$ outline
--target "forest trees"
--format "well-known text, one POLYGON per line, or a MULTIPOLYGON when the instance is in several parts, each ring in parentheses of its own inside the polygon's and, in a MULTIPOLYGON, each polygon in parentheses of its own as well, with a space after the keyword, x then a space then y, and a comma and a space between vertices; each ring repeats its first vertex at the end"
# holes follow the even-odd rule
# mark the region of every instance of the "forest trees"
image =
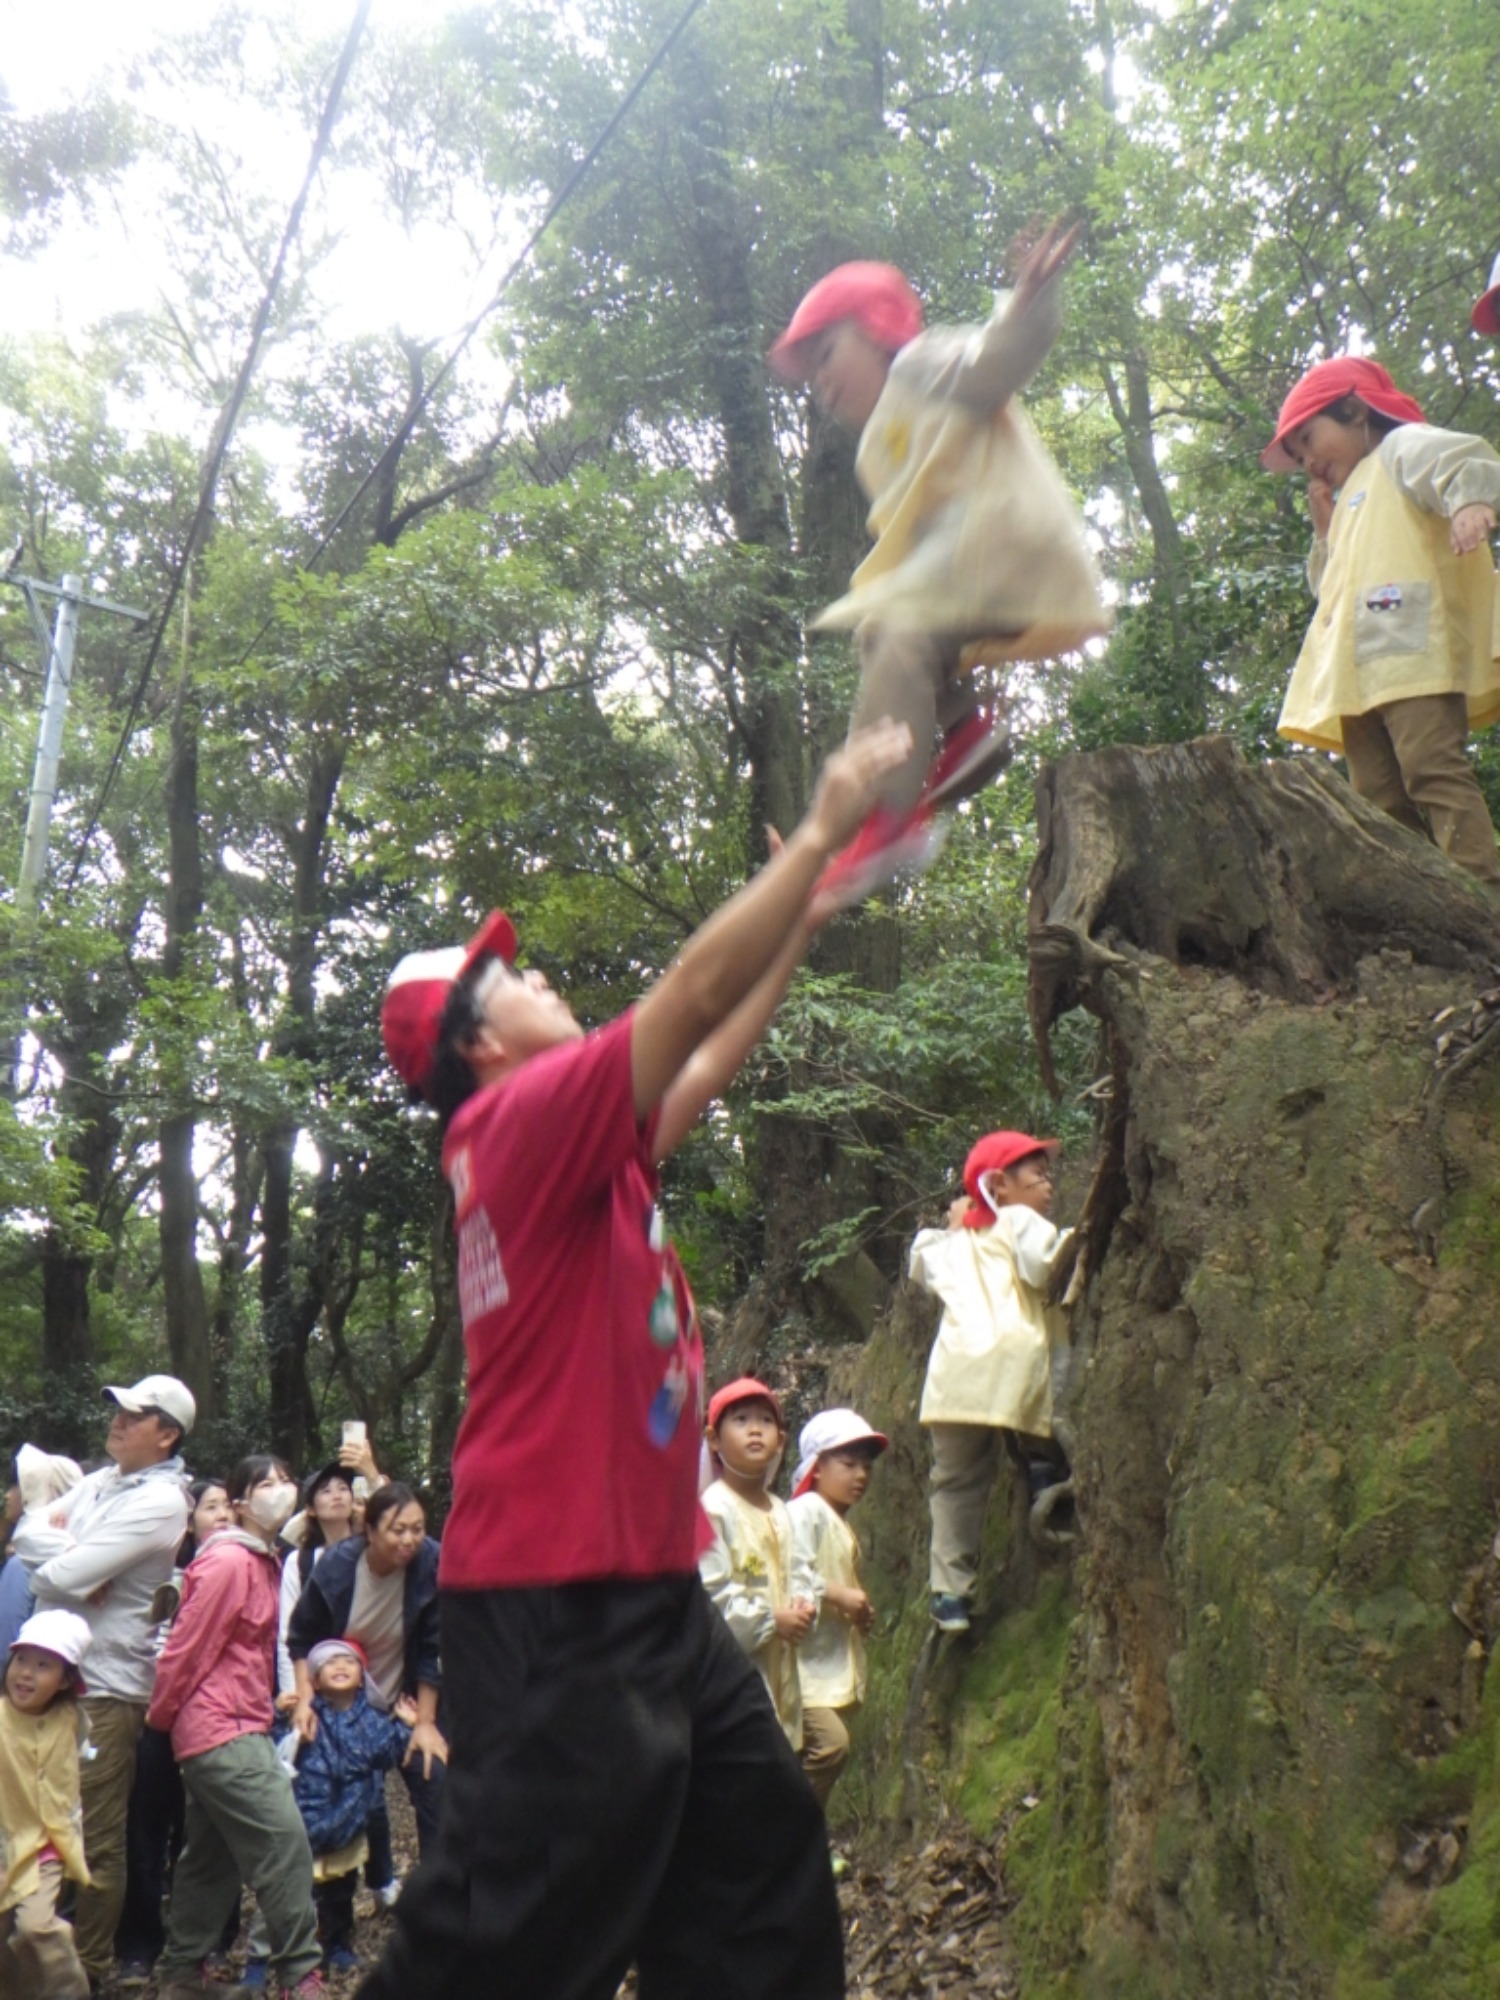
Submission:
MULTIPOLYGON (((1500 23, 1484 0, 1392 0, 1374 36, 1351 10, 1035 0, 707 0, 455 368, 418 300, 399 331, 330 332, 341 186, 408 231, 437 230, 482 297, 682 11, 664 0, 603 0, 583 33, 565 9, 522 4, 459 10, 366 45, 182 607, 128 734, 141 643, 103 619, 84 627, 48 886, 34 927, 3 905, 6 1043, 22 1037, 18 1091, 0 1105, 0 1340, 15 1417, 78 1431, 100 1372, 172 1362, 199 1390, 224 1446, 255 1437, 309 1455, 346 1409, 367 1416, 410 1470, 440 1470, 457 1415, 461 1364, 430 1126, 407 1112, 377 1047, 378 992, 400 950, 457 937, 494 903, 516 914, 524 947, 596 1019, 619 1009, 795 816, 850 691, 847 647, 805 631, 863 543, 849 444, 767 375, 761 356, 808 281, 851 254, 900 262, 940 319, 982 316, 1019 230, 1063 210, 1086 223, 1063 340, 1028 400, 1090 518, 1121 614, 1109 650, 1025 681, 1030 742, 1006 783, 962 813, 936 871, 877 918, 833 932, 736 1098, 681 1157, 667 1195, 705 1298, 731 1298, 773 1261, 779 1306, 848 1327, 845 1275, 890 1276, 917 1207, 938 1198, 974 1119, 1045 1117, 1025 1029, 1019 944, 1034 765, 1057 748, 1225 730, 1263 749, 1304 611, 1298 499, 1254 463, 1279 392, 1307 359, 1361 340, 1421 392, 1434 417, 1499 435, 1500 357, 1467 336, 1465 308, 1500 237, 1500 201, 1476 140, 1500 82, 1500 23)), ((176 274, 155 313, 0 348, 0 545, 145 610, 161 606, 283 211, 241 148, 202 116, 217 98, 281 113, 306 140, 332 55, 289 29, 268 49, 239 16, 158 56, 184 111, 174 122, 149 92, 8 131, 0 190, 16 246, 39 243, 89 190, 134 170, 176 274)), ((0 604, 0 847, 18 853, 39 687, 35 639, 20 601, 0 604)), ((1090 1050, 1060 1051, 1081 1086, 1090 1050)))

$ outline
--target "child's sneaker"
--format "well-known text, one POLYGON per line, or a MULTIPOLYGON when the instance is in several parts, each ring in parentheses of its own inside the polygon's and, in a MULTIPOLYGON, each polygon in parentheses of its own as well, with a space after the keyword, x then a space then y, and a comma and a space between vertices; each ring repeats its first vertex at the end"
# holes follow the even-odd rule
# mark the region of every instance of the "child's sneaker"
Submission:
POLYGON ((384 1910, 394 1909, 402 1891, 402 1880, 398 1877, 373 1892, 377 1907, 384 1910))
POLYGON ((1005 718, 993 709, 975 708, 945 732, 942 749, 934 763, 921 799, 930 808, 952 804, 977 792, 1011 762, 1015 750, 1005 718))
POLYGON ((851 843, 832 859, 818 880, 813 895, 830 898, 839 909, 851 907, 902 872, 919 872, 932 862, 942 843, 942 829, 934 823, 930 804, 921 800, 902 815, 880 805, 871 812, 851 843))
POLYGON ((249 1958, 245 1964, 239 1983, 242 1989, 253 1991, 264 1991, 268 1984, 269 1961, 262 1958, 249 1958))
POLYGON ((316 1969, 306 1974, 292 1987, 282 1986, 282 1994, 293 1996, 293 2000, 324 2000, 328 1992, 327 1984, 321 1969, 316 1969))
POLYGON ((950 1633, 967 1632, 970 1628, 970 1605, 966 1598, 957 1594, 933 1593, 931 1601, 931 1617, 939 1631, 950 1633))

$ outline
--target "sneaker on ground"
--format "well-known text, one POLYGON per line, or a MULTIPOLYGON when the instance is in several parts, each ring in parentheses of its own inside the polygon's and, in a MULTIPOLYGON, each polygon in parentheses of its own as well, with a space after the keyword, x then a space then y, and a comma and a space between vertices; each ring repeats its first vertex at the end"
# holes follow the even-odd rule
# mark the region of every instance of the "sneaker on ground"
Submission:
POLYGON ((979 791, 1013 759, 1014 747, 1007 724, 993 709, 973 709, 945 733, 942 748, 931 770, 921 799, 929 808, 950 805, 979 791))
POLYGON ((247 1960, 240 1979, 240 1990, 259 1992, 264 1991, 268 1984, 269 1963, 266 1959, 252 1958, 247 1960))
POLYGON ((350 1945, 340 1944, 330 1948, 325 1955, 325 1970, 333 1974, 341 1974, 358 1970, 362 1960, 350 1945))
POLYGON ((141 1991, 150 1984, 153 1976, 153 1967, 145 1961, 132 1959, 121 1962, 116 1975, 116 1990, 121 1994, 141 1991))
POLYGON ((293 2000, 313 2000, 313 1996, 326 1996, 328 1991, 326 1980, 321 1969, 315 1969, 302 1977, 293 1987, 282 1986, 282 1994, 293 1996, 293 2000))
POLYGON ((383 1909, 389 1910, 394 1908, 401 1894, 402 1882, 397 1878, 373 1892, 378 1906, 383 1909))
POLYGON ((830 861, 817 882, 814 895, 832 898, 838 908, 850 908, 903 872, 918 873, 930 864, 941 846, 943 829, 934 822, 930 806, 923 800, 902 815, 877 805, 851 842, 830 861))
POLYGON ((931 1615, 934 1623, 941 1632, 967 1632, 970 1628, 970 1606, 967 1598, 954 1594, 934 1593, 931 1600, 931 1615))

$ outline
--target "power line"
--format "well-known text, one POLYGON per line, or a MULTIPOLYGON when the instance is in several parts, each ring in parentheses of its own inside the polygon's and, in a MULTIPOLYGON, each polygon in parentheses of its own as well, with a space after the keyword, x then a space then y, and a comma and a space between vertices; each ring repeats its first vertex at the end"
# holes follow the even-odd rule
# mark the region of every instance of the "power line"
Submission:
POLYGON ((75 854, 66 887, 74 889, 90 842, 112 790, 193 555, 211 514, 218 478, 236 424, 251 383, 265 331, 281 285, 286 263, 300 229, 306 203, 330 142, 343 92, 368 20, 373 0, 359 0, 321 113, 302 184, 288 214, 276 257, 256 312, 248 346, 230 396, 218 419, 189 532, 171 573, 167 596, 154 630, 111 760, 75 854))

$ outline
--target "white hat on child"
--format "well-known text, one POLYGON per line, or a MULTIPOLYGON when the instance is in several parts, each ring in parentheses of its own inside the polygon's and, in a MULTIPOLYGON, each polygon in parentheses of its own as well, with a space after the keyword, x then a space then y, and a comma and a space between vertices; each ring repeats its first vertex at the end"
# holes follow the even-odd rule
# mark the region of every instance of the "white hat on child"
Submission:
POLYGON ((24 1510, 52 1504, 81 1482, 84 1475, 76 1461, 64 1455, 48 1453, 29 1443, 23 1443, 17 1451, 15 1459, 17 1478, 24 1510))
POLYGON ((36 1613, 23 1622, 10 1650, 26 1645, 56 1654, 75 1670, 79 1668, 91 1645, 92 1633, 87 1621, 78 1613, 59 1608, 49 1608, 36 1613))
POLYGON ((874 1443, 881 1452, 888 1448, 889 1438, 884 1434, 874 1430, 852 1409, 841 1407, 819 1412, 804 1425, 799 1438, 800 1457, 793 1483, 793 1498, 809 1490, 817 1460, 824 1453, 860 1443, 874 1443))

